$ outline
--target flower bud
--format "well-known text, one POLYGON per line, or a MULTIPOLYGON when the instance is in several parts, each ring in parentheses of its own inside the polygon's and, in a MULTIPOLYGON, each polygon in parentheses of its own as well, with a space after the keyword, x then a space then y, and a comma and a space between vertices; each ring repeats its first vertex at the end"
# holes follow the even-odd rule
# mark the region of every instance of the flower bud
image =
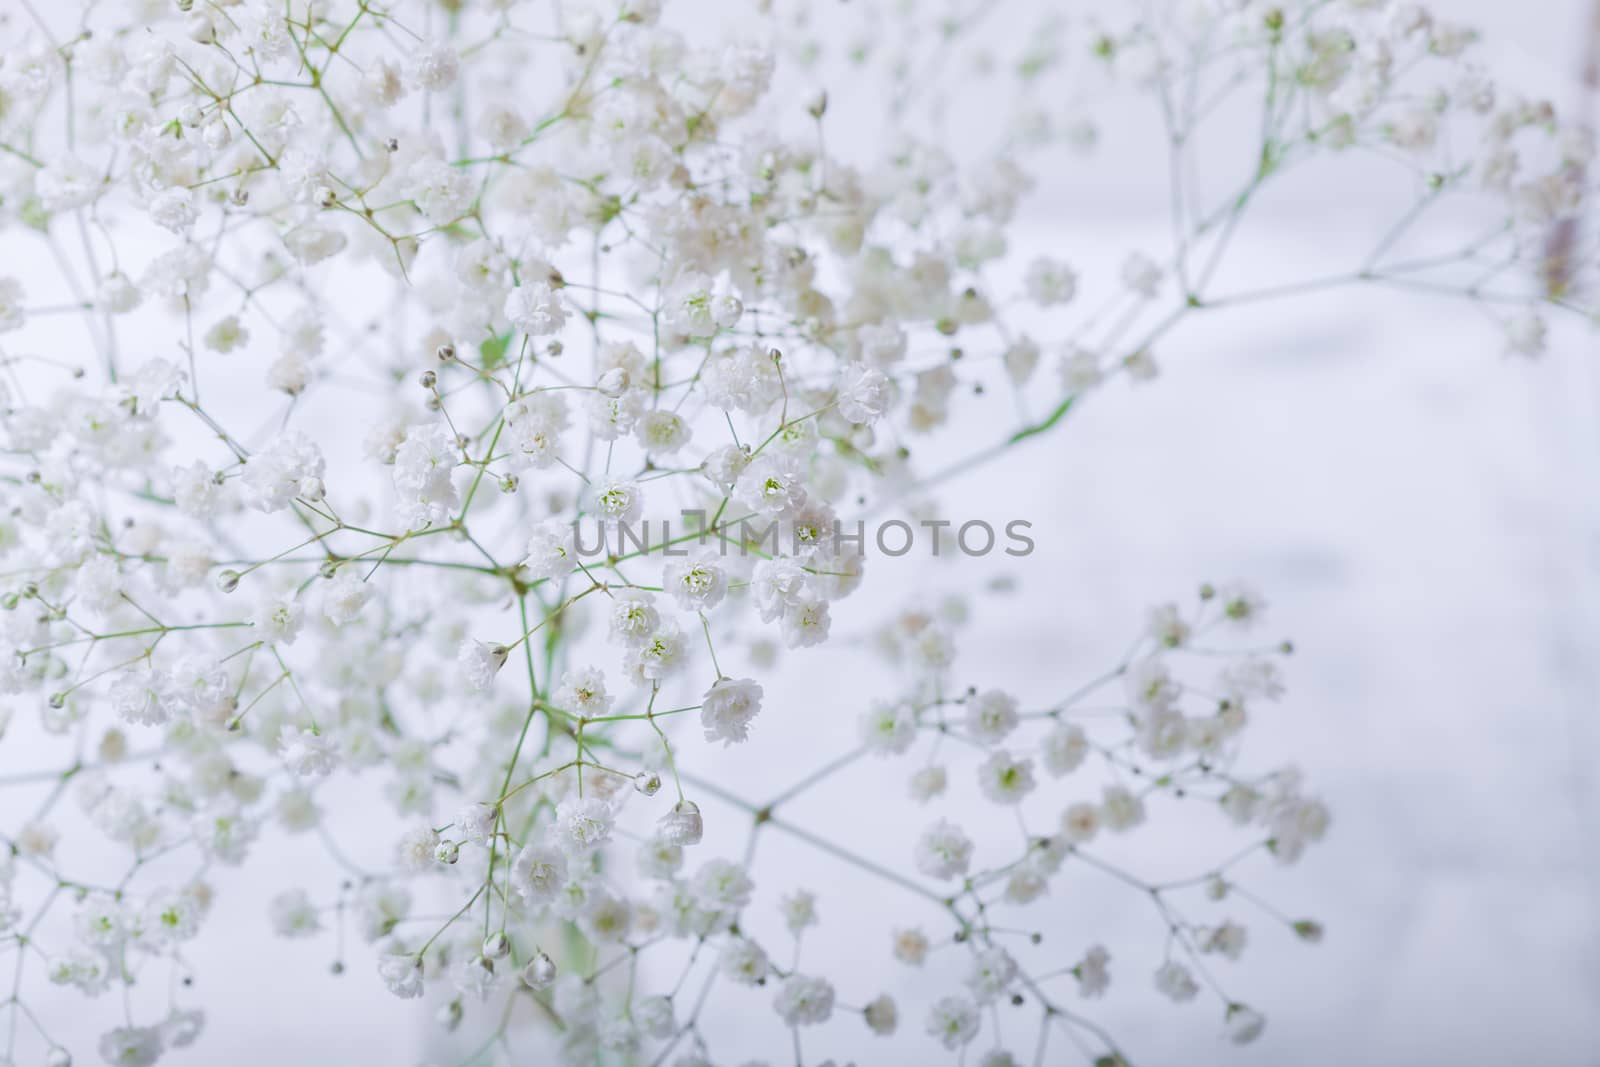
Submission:
POLYGON ((485 938, 482 947, 482 955, 491 960, 504 958, 510 952, 510 940, 503 931, 497 931, 485 938))
POLYGON ((863 1012, 869 1028, 877 1035, 892 1035, 897 1027, 898 1019, 896 1005, 893 999, 887 995, 882 995, 867 1005, 863 1012))
POLYGON ((213 23, 209 16, 202 13, 191 14, 186 24, 186 31, 190 39, 200 44, 211 44, 216 38, 216 31, 213 23))
POLYGON ((537 990, 546 988, 552 984, 556 977, 556 967, 552 959, 540 949, 521 971, 521 980, 529 987, 537 990))
POLYGON ((660 841, 669 845, 686 846, 698 844, 703 838, 703 820, 697 805, 691 801, 684 800, 675 805, 673 809, 658 820, 657 827, 657 836, 660 841))
POLYGON ((641 771, 634 777, 633 784, 636 791, 647 797, 652 797, 658 793, 661 787, 662 783, 659 775, 653 772, 641 771))
POLYGON ((459 844, 449 841, 441 841, 436 847, 434 855, 437 862, 447 865, 453 865, 459 860, 459 844))

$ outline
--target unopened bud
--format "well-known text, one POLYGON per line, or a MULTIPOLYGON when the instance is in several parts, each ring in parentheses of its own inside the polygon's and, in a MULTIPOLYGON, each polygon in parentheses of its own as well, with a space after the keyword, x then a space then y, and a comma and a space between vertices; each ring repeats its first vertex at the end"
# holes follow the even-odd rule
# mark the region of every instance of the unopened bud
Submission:
POLYGON ((554 982, 557 971, 553 960, 540 949, 521 971, 521 980, 529 987, 537 990, 546 988, 554 982))
POLYGON ((704 831, 703 820, 697 805, 691 801, 685 800, 679 802, 674 808, 658 820, 656 831, 658 840, 669 845, 688 846, 697 844, 702 840, 704 831))

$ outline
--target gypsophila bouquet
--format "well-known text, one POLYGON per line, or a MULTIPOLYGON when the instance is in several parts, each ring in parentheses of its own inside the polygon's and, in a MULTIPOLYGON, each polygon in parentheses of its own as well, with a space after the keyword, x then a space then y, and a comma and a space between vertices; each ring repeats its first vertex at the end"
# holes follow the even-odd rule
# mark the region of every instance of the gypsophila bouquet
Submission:
POLYGON ((996 679, 958 653, 996 591, 883 604, 872 592, 873 555, 1025 556, 1038 530, 961 518, 938 493, 946 478, 1043 448, 1099 390, 1154 379, 1192 317, 1349 284, 1461 300, 1485 314, 1487 347, 1536 356, 1553 314, 1588 315, 1596 244, 1580 226, 1594 137, 1498 82, 1476 59, 1475 34, 1414 4, 1371 0, 1190 0, 1148 21, 1003 2, 663 4, 657 0, 17 0, 0 15, 0 598, 0 1063, 144 1065, 204 1040, 205 978, 189 962, 219 895, 281 838, 308 842, 324 863, 244 876, 282 880, 261 923, 305 945, 304 962, 430 1005, 440 1063, 704 1064, 761 1063, 1129 1063, 1135 1053, 1095 1018, 1112 982, 1206 1009, 1234 1043, 1257 1039, 1269 1007, 1236 990, 1227 969, 1256 936, 1322 937, 1318 922, 1279 911, 1246 883, 1261 868, 1294 863, 1326 833, 1330 814, 1294 769, 1252 765, 1243 738, 1283 695, 1284 641, 1262 631, 1263 598, 1243 584, 1156 606, 1100 676, 996 679), (1028 206, 1070 168, 1095 167, 1099 106, 1135 98, 1170 159, 1170 238, 1096 277, 1065 247, 1029 252, 1028 206), (1229 288, 1228 254, 1262 196, 1335 160, 1365 162, 1405 201, 1355 260, 1229 288), (1134 971, 1053 886, 1081 872, 1121 885, 1161 946, 1158 966, 1134 971), (841 706, 772 679, 837 634, 896 683, 841 706), (871 766, 876 848, 795 808, 871 766), (831 955, 820 931, 866 901, 830 890, 833 871, 870 881, 900 918, 831 955), (1150 875, 1140 857, 1201 824, 1232 842, 1183 873, 1150 875), (778 716, 805 716, 830 755, 805 767, 761 736, 778 716), (93 1003, 69 1028, 55 1006, 69 992, 93 1003), (901 978, 866 985, 868 955, 901 978))

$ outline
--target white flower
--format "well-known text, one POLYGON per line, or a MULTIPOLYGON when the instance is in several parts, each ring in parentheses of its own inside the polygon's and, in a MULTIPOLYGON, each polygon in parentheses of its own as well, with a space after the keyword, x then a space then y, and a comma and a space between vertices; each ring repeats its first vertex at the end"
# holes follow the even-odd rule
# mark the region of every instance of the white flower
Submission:
POLYGON ((718 966, 722 975, 730 980, 742 985, 756 985, 768 975, 769 963, 766 953, 755 942, 742 937, 735 937, 727 942, 719 957, 718 966))
POLYGON ((0 333, 19 329, 25 321, 24 291, 20 282, 14 278, 0 278, 0 333))
POLYGON ((781 625, 785 645, 790 648, 810 647, 821 643, 827 639, 831 623, 829 604, 823 599, 807 597, 788 607, 784 613, 781 625))
POLYGON ((947 996, 935 1002, 929 1012, 924 1028, 926 1033, 935 1038, 948 1050, 954 1050, 970 1043, 977 1033, 980 1025, 980 1015, 977 1007, 969 998, 958 996, 947 996))
POLYGON ((1187 643, 1191 634, 1191 627, 1183 615, 1178 605, 1169 603, 1152 608, 1148 615, 1147 632, 1165 648, 1179 648, 1187 643))
POLYGON ((1169 960, 1155 972, 1155 985, 1158 991, 1176 1002, 1184 1002, 1194 999, 1200 990, 1187 968, 1178 962, 1169 960))
POLYGON ((1058 367, 1063 386, 1071 393, 1080 393, 1101 383, 1104 376, 1101 368, 1100 357, 1093 351, 1076 346, 1070 346, 1062 356, 1058 367))
POLYGON ((407 954, 392 954, 379 957, 378 974, 389 992, 402 999, 415 999, 423 994, 423 962, 419 956, 407 954))
POLYGON ((756 514, 771 517, 790 517, 804 506, 808 498, 803 479, 792 459, 781 454, 765 453, 754 458, 740 474, 734 485, 733 494, 734 500, 756 514))
POLYGON ((261 640, 269 643, 294 644, 304 620, 304 609, 294 592, 281 595, 268 595, 261 599, 252 615, 251 621, 261 640))
POLYGON ((1248 932, 1246 928, 1230 921, 1213 929, 1200 941, 1201 951, 1219 953, 1231 960, 1236 960, 1242 955, 1248 940, 1248 932))
POLYGON ((445 423, 434 422, 411 427, 395 453, 392 478, 398 498, 396 509, 401 521, 412 530, 443 522, 461 502, 452 479, 452 473, 462 457, 455 435, 445 423))
POLYGON ((374 942, 390 933, 398 922, 408 916, 412 901, 409 893, 403 886, 375 882, 361 892, 358 915, 362 938, 368 942, 374 942))
POLYGON ((653 456, 666 455, 678 452, 689 443, 692 432, 687 422, 676 413, 664 410, 652 410, 641 416, 635 425, 635 432, 641 446, 653 456))
POLYGON ((1538 314, 1527 312, 1514 318, 1506 326, 1506 347, 1509 352, 1528 357, 1536 357, 1543 354, 1546 348, 1547 328, 1545 321, 1538 314))
POLYGON ((244 468, 243 483, 247 503, 261 511, 270 512, 283 509, 298 497, 320 496, 325 466, 320 450, 304 435, 297 433, 279 438, 271 447, 250 457, 244 468))
POLYGON ((1023 385, 1031 379, 1037 367, 1041 354, 1040 346, 1030 338, 1024 336, 1008 346, 1002 355, 1002 360, 1008 376, 1014 384, 1023 385))
POLYGON ((481 954, 462 958, 452 970, 452 983, 458 992, 465 996, 469 996, 481 1001, 487 999, 494 987, 496 975, 493 962, 481 954))
POLYGON ((643 643, 658 629, 661 623, 660 614, 654 606, 649 592, 629 589, 620 591, 612 598, 609 619, 609 633, 612 639, 631 646, 643 643))
POLYGON ((1069 806, 1062 815, 1061 822, 1062 831, 1068 841, 1074 844, 1086 843, 1095 837, 1100 827, 1100 810, 1096 805, 1086 802, 1078 802, 1069 806))
POLYGON ((613 479, 605 482, 597 488, 595 498, 595 512, 603 522, 626 524, 636 521, 642 511, 642 492, 636 483, 613 479))
POLYGON ((994 947, 981 950, 974 956, 967 972, 965 983, 979 1004, 987 1004, 1004 994, 1019 974, 1016 962, 1003 948, 994 947))
POLYGON ((113 708, 121 719, 130 724, 161 725, 170 719, 170 712, 164 698, 168 685, 167 679, 159 673, 130 670, 122 673, 111 685, 109 693, 113 708))
POLYGON ((898 754, 905 752, 916 739, 916 723, 903 706, 879 702, 859 718, 859 734, 863 742, 870 750, 879 755, 898 754))
POLYGON ((1010 734, 1020 723, 1016 699, 999 690, 988 690, 968 700, 965 720, 968 731, 974 739, 986 744, 996 744, 1010 734))
POLYGON ((202 462, 196 461, 187 466, 174 468, 172 475, 174 501, 184 514, 196 518, 207 518, 213 515, 220 489, 213 472, 202 462))
POLYGON ((1109 786, 1104 789, 1101 810, 1101 820, 1107 829, 1116 832, 1125 832, 1144 822, 1145 812, 1142 800, 1123 786, 1109 786))
POLYGON ((716 303, 713 298, 711 280, 702 274, 692 273, 679 278, 665 296, 662 311, 662 321, 667 328, 688 337, 703 337, 712 335, 718 328, 716 303))
POLYGON ((342 252, 348 246, 349 240, 345 233, 331 227, 316 225, 302 225, 284 234, 284 242, 294 260, 303 266, 308 266, 328 260, 342 252))
POLYGON ((930 946, 926 936, 918 929, 894 930, 893 939, 893 953, 896 959, 907 965, 921 967, 925 961, 930 946))
POLYGON ((1044 769, 1054 777, 1061 777, 1077 769, 1086 758, 1089 748, 1087 736, 1080 726, 1073 724, 1060 724, 1051 730, 1044 738, 1041 745, 1044 769))
POLYGON ((1216 596, 1221 603, 1224 617, 1242 629, 1247 629, 1260 619, 1267 606, 1265 599, 1254 589, 1242 583, 1233 583, 1217 591, 1216 596))
POLYGON ((512 867, 511 882, 516 891, 531 905, 547 905, 554 901, 568 878, 568 866, 566 856, 561 850, 550 846, 529 844, 519 851, 512 867))
POLYGON ((818 922, 815 907, 815 896, 810 891, 797 890, 780 898, 780 910, 784 917, 786 925, 790 931, 797 934, 806 927, 814 925, 818 922))
POLYGON ((280 739, 282 759, 295 775, 302 777, 325 777, 336 768, 340 760, 338 745, 332 738, 309 729, 292 729, 285 732, 280 739))
POLYGON ((117 563, 111 556, 95 555, 82 564, 77 573, 75 585, 79 600, 96 613, 104 615, 115 608, 123 601, 123 579, 117 563))
POLYGON ((1125 686, 1130 700, 1138 711, 1146 713, 1170 711, 1181 695, 1182 687, 1173 677, 1165 661, 1153 656, 1132 664, 1125 676, 1125 686))
POLYGON ((898 1014, 895 1002, 889 995, 881 995, 868 1003, 864 1010, 864 1015, 868 1025, 874 1034, 881 1036, 891 1036, 898 1026, 898 1014))
POLYGON ((357 619, 373 594, 373 586, 362 578, 354 567, 346 567, 339 570, 334 577, 322 587, 322 609, 325 616, 336 625, 344 625, 357 619))
POLYGON ((880 369, 862 364, 851 364, 841 369, 838 382, 836 405, 840 415, 851 423, 869 425, 877 421, 887 411, 891 397, 891 389, 888 377, 880 369))
POLYGON ((920 802, 925 802, 943 793, 947 787, 948 781, 947 771, 941 764, 922 768, 913 774, 910 781, 909 790, 912 797, 920 802))
POLYGON ((1264 1030, 1266 1020, 1261 1014, 1243 1005, 1231 1004, 1227 1009, 1225 1020, 1229 1040, 1236 1045, 1244 1045, 1255 1041, 1264 1030))
POLYGON ((570 670, 564 675, 561 685, 552 693, 552 698, 557 707, 575 716, 593 718, 605 716, 611 709, 614 700, 607 692, 603 672, 594 666, 570 670))
POLYGON ((793 974, 784 980, 778 991, 774 1001, 774 1008, 788 1026, 821 1024, 831 1016, 834 1000, 833 986, 823 978, 793 974))
POLYGON ((929 877, 949 879, 964 875, 969 868, 974 844, 956 825, 941 819, 928 828, 917 841, 914 852, 915 863, 918 870, 929 877))
POLYGON ((685 611, 709 611, 722 602, 727 592, 727 579, 725 570, 716 562, 716 556, 705 554, 693 559, 674 560, 664 567, 663 586, 670 592, 685 611))
POLYGON ((430 827, 423 826, 412 829, 402 837, 398 849, 401 862, 409 871, 420 872, 432 868, 436 862, 436 854, 441 842, 440 835, 430 827))
POLYGON ((224 812, 212 815, 203 815, 195 820, 192 829, 202 854, 222 864, 234 866, 242 863, 259 830, 257 822, 252 818, 229 812, 224 812))
POLYGON ((630 650, 629 666, 639 679, 657 681, 670 675, 682 666, 685 647, 683 635, 675 623, 666 622, 630 650))
POLYGON ((706 862, 691 880, 691 890, 696 898, 708 911, 736 911, 748 904, 753 887, 753 883, 741 868, 726 860, 713 859, 706 862))
POLYGON ((503 313, 515 328, 530 336, 543 337, 559 332, 565 324, 566 313, 560 297, 547 283, 533 281, 517 286, 510 291, 504 302, 503 313))
POLYGON ((279 894, 270 903, 270 917, 274 931, 278 936, 291 939, 312 937, 321 930, 318 912, 303 889, 292 889, 279 894))
POLYGON ((1158 294, 1163 272, 1159 265, 1149 257, 1139 252, 1133 252, 1125 259, 1121 271, 1121 279, 1128 289, 1144 299, 1154 299, 1158 294))
POLYGON ((455 83, 459 70, 459 59, 455 50, 447 43, 435 40, 420 42, 407 57, 405 65, 406 80, 412 87, 432 92, 445 90, 455 83))
POLYGON ((463 675, 474 690, 483 691, 491 688, 495 676, 504 665, 510 652, 503 646, 491 645, 472 639, 462 641, 458 649, 457 663, 463 675))
POLYGON ((1047 258, 1037 258, 1029 266, 1023 283, 1029 298, 1039 304, 1047 306, 1069 303, 1077 293, 1077 275, 1065 262, 1047 258))
POLYGON ((613 823, 613 814, 609 805, 599 799, 575 797, 562 802, 556 809, 554 829, 556 845, 569 855, 585 855, 598 848, 609 840, 613 823))
POLYGON ((536 524, 528 540, 522 565, 533 579, 558 579, 571 573, 577 568, 579 561, 574 529, 570 524, 559 519, 551 518, 536 524))
POLYGON ((781 557, 773 559, 762 559, 755 564, 750 583, 762 621, 769 622, 781 617, 791 608, 810 598, 807 575, 801 564, 791 558, 781 557))
POLYGON ((980 765, 978 780, 980 788, 986 798, 997 804, 1017 804, 1036 786, 1031 759, 1016 759, 1004 750, 996 750, 980 765))
POLYGON ((703 696, 700 717, 707 741, 721 740, 726 744, 747 740, 750 723, 760 711, 763 688, 751 679, 722 678, 717 680, 703 696))
POLYGON ((1110 977, 1108 967, 1110 956, 1103 946, 1095 945, 1087 952, 1084 958, 1073 968, 1073 972, 1078 981, 1080 994, 1087 998, 1100 997, 1110 985, 1110 977))
POLYGON ((642 997, 634 1005, 633 1015, 641 1030, 652 1037, 661 1038, 670 1037, 676 1028, 672 1002, 669 997, 662 995, 642 997))
POLYGON ((156 1027, 130 1027, 116 1028, 103 1035, 99 1043, 99 1051, 102 1058, 115 1067, 148 1067, 159 1059, 164 1049, 161 1033, 156 1027))

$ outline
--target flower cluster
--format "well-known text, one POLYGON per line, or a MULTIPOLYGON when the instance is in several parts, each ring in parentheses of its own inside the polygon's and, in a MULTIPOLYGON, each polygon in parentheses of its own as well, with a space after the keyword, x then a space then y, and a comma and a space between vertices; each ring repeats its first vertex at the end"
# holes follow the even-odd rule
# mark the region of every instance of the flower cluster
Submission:
POLYGON ((1082 688, 1038 700, 958 662, 964 601, 887 610, 871 603, 867 543, 836 536, 841 523, 886 509, 931 515, 942 480, 1033 446, 1098 389, 1155 377, 1180 325, 1197 315, 1350 283, 1466 299, 1488 312, 1512 352, 1538 354, 1554 311, 1582 312, 1597 264, 1577 220, 1590 192, 1591 135, 1497 85, 1473 58, 1473 34, 1406 2, 1214 0, 1150 23, 988 19, 990 2, 935 20, 915 5, 763 3, 724 26, 643 0, 150 0, 45 9, 0 19, 0 437, 0 928, 5 1062, 149 1064, 202 1037, 185 946, 208 931, 214 895, 275 838, 300 836, 325 848, 328 863, 277 895, 266 918, 281 937, 337 940, 336 969, 436 1005, 442 1025, 479 1043, 467 1061, 555 1046, 566 1063, 724 1063, 718 1033, 757 1003, 775 1031, 765 1059, 800 1058, 813 1041, 879 1061, 878 1037, 996 1067, 1079 1049, 1104 1064, 1126 1057, 1079 1001, 1128 980, 1176 1002, 1212 998, 1233 1041, 1252 1041, 1266 1024, 1223 980, 1260 917, 1315 942, 1319 924, 1285 918, 1239 882, 1252 861, 1295 862, 1330 820, 1294 771, 1252 772, 1238 758, 1247 722, 1282 696, 1281 645, 1238 645, 1265 606, 1247 587, 1204 588, 1195 605, 1157 607, 1129 655, 1082 688), (1035 184, 1094 147, 1093 90, 1153 98, 1172 150, 1171 248, 1125 250, 1112 277, 1094 277, 1070 256, 1018 253, 1035 184), (1407 209, 1350 268, 1229 292, 1217 279, 1263 188, 1334 157, 1367 157, 1409 188, 1407 209), (876 641, 848 640, 898 665, 899 690, 829 714, 836 758, 804 774, 762 738, 767 719, 805 713, 806 697, 772 681, 775 664, 889 613, 876 641), (907 899, 907 922, 868 948, 933 977, 902 989, 859 988, 848 961, 800 952, 808 931, 851 906, 814 880, 757 863, 756 840, 777 834, 907 899), (900 843, 869 857, 790 811, 858 759, 899 777, 900 843), (1124 950, 1075 925, 1054 886, 1082 871, 1127 885, 1166 948, 1150 973, 1123 973, 1124 950), (1155 835, 1166 812, 1200 810, 1241 838, 1232 857, 1154 881, 1101 846, 1155 835), (950 138, 957 65, 1018 98, 980 137, 950 138), (1484 234, 1462 248, 1403 255, 1442 201, 1468 204, 1484 234), (42 1007, 56 986, 121 1005, 121 1019, 84 1039, 42 1007), (1203 134, 1249 108, 1249 149, 1202 195, 1203 134), (752 798, 706 770, 727 752, 793 783, 752 798), (1038 1013, 1026 1047, 999 1021, 1002 1003, 1038 1013), (359 834, 383 855, 360 855, 338 818, 360 790, 359 834))

